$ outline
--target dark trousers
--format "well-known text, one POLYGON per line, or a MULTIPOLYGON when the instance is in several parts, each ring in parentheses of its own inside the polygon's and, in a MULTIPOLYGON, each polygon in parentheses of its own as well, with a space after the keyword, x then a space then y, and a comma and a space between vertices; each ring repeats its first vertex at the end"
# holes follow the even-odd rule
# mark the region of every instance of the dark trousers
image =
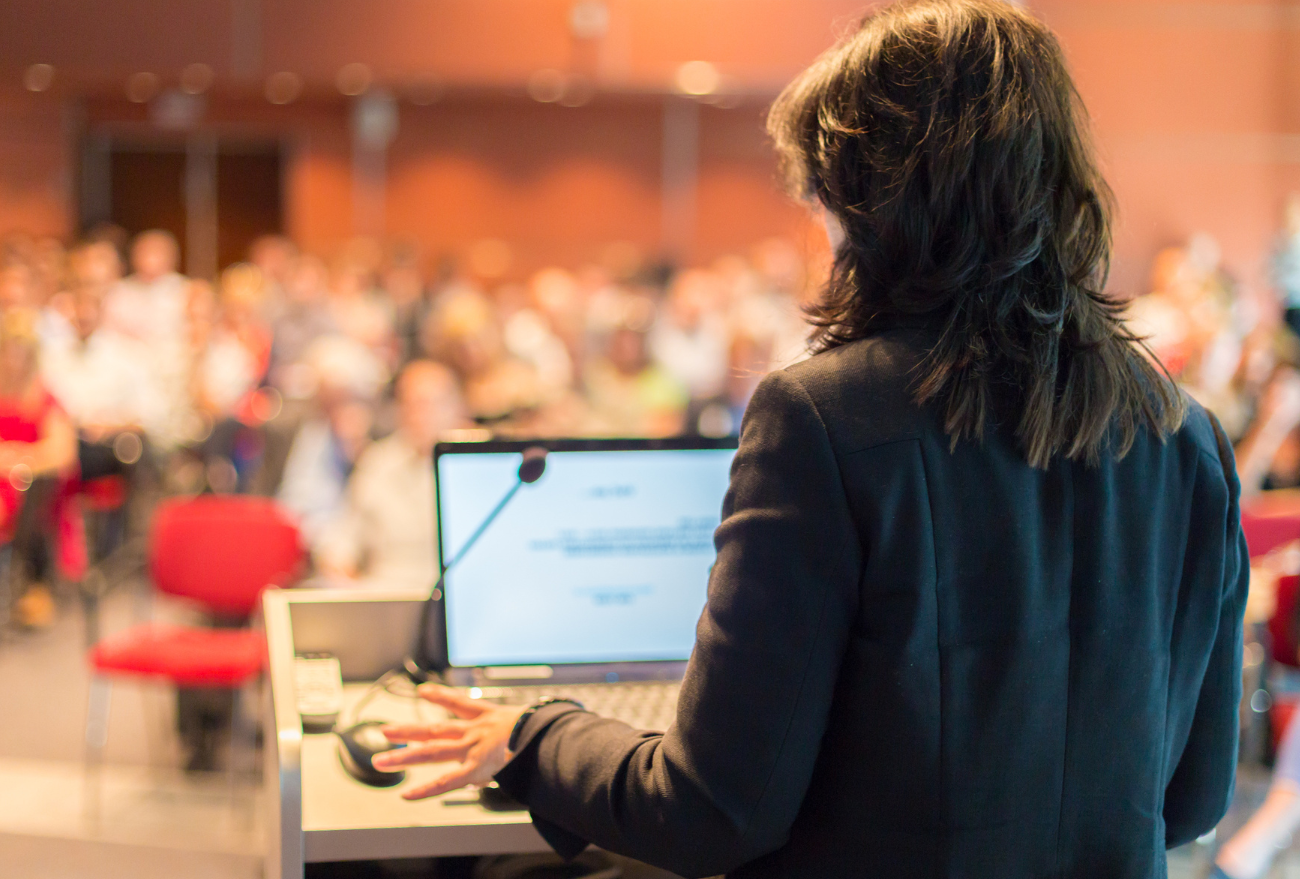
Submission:
POLYGON ((62 487, 61 480, 53 476, 41 476, 34 479, 26 491, 21 494, 21 503, 18 510, 13 541, 13 562, 20 566, 17 571, 22 581, 31 582, 45 581, 50 577, 52 557, 51 546, 51 535, 53 506, 62 487))
MULTIPOLYGON (((217 747, 223 735, 229 730, 234 712, 234 692, 228 688, 216 687, 178 687, 177 692, 177 730, 187 754, 186 769, 193 771, 210 771, 217 768, 217 747)), ((240 628, 248 624, 248 619, 239 617, 212 617, 206 622, 216 628, 240 628)))

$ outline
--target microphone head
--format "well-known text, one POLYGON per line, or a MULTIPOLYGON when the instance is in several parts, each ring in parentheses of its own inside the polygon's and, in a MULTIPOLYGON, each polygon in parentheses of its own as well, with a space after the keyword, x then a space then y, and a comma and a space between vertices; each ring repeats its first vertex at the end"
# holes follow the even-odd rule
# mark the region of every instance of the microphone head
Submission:
POLYGON ((545 471, 547 451, 544 447, 535 446, 524 449, 518 473, 518 478, 522 483, 531 484, 539 480, 545 471))

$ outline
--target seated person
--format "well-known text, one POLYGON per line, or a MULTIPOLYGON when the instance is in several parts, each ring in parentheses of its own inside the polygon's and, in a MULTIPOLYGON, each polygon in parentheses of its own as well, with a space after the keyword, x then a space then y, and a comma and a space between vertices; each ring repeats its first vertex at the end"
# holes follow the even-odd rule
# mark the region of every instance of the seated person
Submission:
MULTIPOLYGON (((46 583, 50 573, 50 537, 71 536, 76 523, 66 499, 67 480, 77 471, 76 437, 72 422, 38 378, 37 314, 29 309, 10 309, 0 319, 0 477, 0 538, 13 547, 14 582, 27 583, 12 608, 17 623, 34 628, 46 627, 54 621, 54 600, 46 583)), ((76 541, 61 542, 59 560, 66 570, 76 566, 76 541)))
POLYGON ((22 308, 31 310, 36 316, 36 331, 42 347, 70 342, 72 334, 67 316, 57 307, 63 298, 49 294, 47 281, 34 265, 21 259, 10 257, 0 269, 0 309, 22 308))
POLYGON ((336 263, 332 278, 326 307, 331 318, 340 331, 364 345, 390 369, 396 357, 395 315, 391 304, 375 286, 374 265, 371 243, 361 239, 353 242, 347 254, 336 263))
POLYGON ((474 291, 460 290, 442 297, 424 325, 424 344, 431 357, 449 366, 460 380, 472 418, 483 424, 495 424, 540 407, 547 402, 546 392, 532 366, 510 355, 489 299, 474 291))
MULTIPOLYGON (((111 443, 114 436, 125 431, 143 431, 151 429, 162 416, 163 404, 148 369, 147 356, 138 343, 102 326, 101 298, 93 290, 78 290, 74 297, 75 344, 48 348, 41 354, 41 376, 50 392, 72 419, 84 441, 91 444, 111 443)), ((98 474, 88 471, 83 461, 83 476, 90 478, 98 474)))
MULTIPOLYGON (((141 460, 148 460, 145 437, 164 428, 167 416, 165 401, 149 367, 148 354, 140 343, 101 325, 101 294, 93 288, 79 287, 73 295, 73 342, 65 344, 44 345, 41 356, 41 376, 53 397, 58 401, 77 429, 78 460, 82 482, 114 476, 131 482, 139 473, 141 460)), ((124 535, 126 511, 119 507, 101 518, 95 531, 94 552, 96 559, 105 557, 124 535)))
POLYGON ((323 262, 313 256, 303 256, 293 264, 284 288, 284 299, 271 325, 272 335, 268 381, 288 400, 302 400, 310 398, 315 377, 306 362, 307 354, 312 344, 321 338, 338 333, 338 329, 325 304, 328 293, 328 272, 323 262))
POLYGON ((173 345, 178 341, 184 325, 187 296, 187 281, 177 270, 179 263, 179 248, 174 236, 164 230, 149 230, 138 235, 132 244, 130 259, 133 273, 108 291, 104 302, 105 322, 119 332, 152 344, 173 345))
POLYGON ((1295 486, 1300 469, 1300 437, 1296 433, 1300 426, 1300 373, 1288 366, 1279 366, 1265 387, 1253 422, 1236 446, 1235 452, 1243 499, 1253 496, 1263 489, 1295 486))
POLYGON ((397 365, 403 366, 419 356, 421 328, 429 312, 429 297, 420 269, 416 253, 410 247, 401 247, 392 256, 384 272, 382 286, 393 314, 397 365))
POLYGON ((260 311, 265 297, 266 283, 260 270, 248 264, 235 264, 224 270, 220 277, 216 307, 210 327, 195 352, 196 358, 191 378, 194 406, 213 427, 211 433, 201 444, 201 454, 210 463, 219 461, 229 485, 217 486, 222 490, 249 491, 251 479, 260 462, 262 449, 258 389, 267 369, 271 345, 271 334, 262 321, 260 311))
POLYGON ((1292 718, 1279 744, 1272 782, 1264 802, 1241 829, 1228 840, 1218 852, 1210 879, 1256 879, 1264 876, 1275 857, 1289 845, 1293 834, 1300 826, 1300 724, 1292 718))
POLYGON ((369 442, 374 417, 373 400, 357 393, 353 388, 332 385, 322 387, 318 395, 319 413, 303 422, 293 439, 276 497, 296 517, 307 546, 315 546, 345 511, 345 488, 359 455, 369 442))
POLYGON ((404 369, 397 380, 398 426, 393 434, 370 445, 359 457, 348 483, 344 514, 327 529, 313 550, 318 570, 327 576, 388 587, 430 588, 437 578, 435 535, 435 495, 431 456, 434 443, 443 432, 469 423, 454 375, 446 367, 426 360, 415 360, 404 369))
POLYGON ((618 436, 670 436, 681 432, 688 399, 687 390, 661 366, 650 359, 647 347, 647 333, 653 314, 653 304, 644 299, 629 299, 624 316, 609 333, 603 356, 592 359, 585 372, 585 384, 599 433, 618 436))
POLYGON ((195 392, 199 406, 217 421, 231 417, 243 419, 250 395, 255 391, 266 373, 271 351, 271 334, 261 320, 260 311, 265 297, 266 283, 260 271, 249 264, 236 264, 222 271, 218 291, 218 310, 197 365, 195 392))
POLYGON ((713 272, 696 269, 681 272, 674 278, 666 300, 650 333, 649 346, 652 358, 688 391, 691 402, 697 404, 719 398, 724 392, 727 373, 728 341, 722 285, 713 272))

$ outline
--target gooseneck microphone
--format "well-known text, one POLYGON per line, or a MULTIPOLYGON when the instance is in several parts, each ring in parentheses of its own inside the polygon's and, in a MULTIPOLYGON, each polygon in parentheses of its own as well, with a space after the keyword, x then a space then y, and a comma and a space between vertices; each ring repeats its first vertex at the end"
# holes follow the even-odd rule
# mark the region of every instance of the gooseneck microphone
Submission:
POLYGON ((436 611, 443 598, 443 589, 447 573, 460 562, 511 501, 523 485, 536 483, 545 472, 547 451, 543 446, 532 446, 523 451, 516 482, 489 513, 456 554, 443 567, 440 577, 432 588, 429 598, 422 606, 415 650, 403 660, 403 670, 416 685, 430 680, 439 669, 438 665, 445 650, 433 648, 442 641, 441 632, 430 631, 438 622, 436 611))

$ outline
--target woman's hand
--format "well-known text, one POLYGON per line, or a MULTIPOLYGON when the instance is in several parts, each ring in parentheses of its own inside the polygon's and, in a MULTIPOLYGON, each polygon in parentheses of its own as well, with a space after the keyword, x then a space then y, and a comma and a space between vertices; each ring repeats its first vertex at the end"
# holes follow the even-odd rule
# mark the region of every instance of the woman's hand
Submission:
POLYGON ((470 698, 455 690, 435 684, 426 684, 419 687, 420 697, 451 712, 457 718, 433 725, 392 725, 382 728, 390 742, 408 743, 407 747, 378 754, 372 764, 381 771, 392 771, 412 765, 456 761, 460 765, 431 782, 404 792, 403 798, 409 800, 423 799, 469 785, 487 785, 513 756, 507 749, 509 738, 525 707, 500 705, 470 698))

